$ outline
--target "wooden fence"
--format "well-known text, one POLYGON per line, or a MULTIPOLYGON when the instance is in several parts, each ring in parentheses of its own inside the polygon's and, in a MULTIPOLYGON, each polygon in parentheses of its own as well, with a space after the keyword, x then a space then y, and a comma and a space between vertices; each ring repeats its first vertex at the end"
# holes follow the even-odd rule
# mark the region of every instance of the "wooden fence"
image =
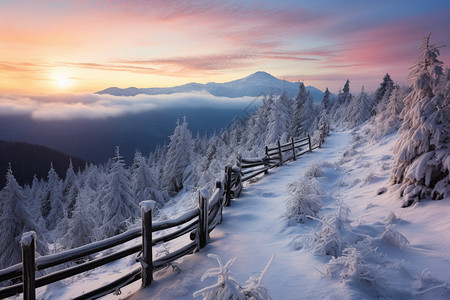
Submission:
POLYGON ((305 139, 296 140, 292 138, 290 142, 281 145, 278 140, 276 148, 265 148, 266 156, 259 159, 247 159, 238 157, 234 166, 230 164, 225 167, 225 173, 222 180, 217 181, 213 194, 209 197, 207 189, 200 190, 198 194, 198 208, 187 212, 177 218, 160 222, 152 222, 152 212, 154 208, 154 202, 150 200, 141 203, 141 210, 142 224, 141 228, 132 229, 113 237, 59 253, 35 258, 35 246, 36 236, 34 232, 25 233, 21 242, 23 262, 4 269, 0 270, 0 282, 10 281, 19 282, 0 289, 0 299, 23 293, 23 299, 36 299, 35 289, 93 269, 133 254, 139 253, 135 261, 141 264, 124 276, 95 290, 83 294, 73 299, 95 299, 119 291, 122 287, 141 279, 142 288, 151 285, 153 278, 153 272, 168 266, 177 259, 200 250, 208 244, 210 232, 221 222, 223 208, 230 205, 231 199, 239 197, 243 187, 243 183, 261 174, 290 160, 295 160, 300 156, 321 146, 329 130, 329 126, 324 125, 320 126, 320 137, 313 145, 309 134, 305 139), (153 246, 176 239, 184 236, 188 244, 158 259, 153 259, 153 246), (141 243, 107 254, 91 260, 87 258, 97 253, 126 243, 137 238, 141 238, 141 243), (36 278, 36 272, 62 265, 62 269, 36 278), (81 259, 88 260, 81 263, 81 259))

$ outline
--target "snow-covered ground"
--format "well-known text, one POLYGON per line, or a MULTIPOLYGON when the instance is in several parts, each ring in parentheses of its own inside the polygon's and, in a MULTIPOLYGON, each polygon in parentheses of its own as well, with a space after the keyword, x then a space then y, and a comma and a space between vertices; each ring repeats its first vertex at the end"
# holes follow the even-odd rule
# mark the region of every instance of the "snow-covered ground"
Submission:
MULTIPOLYGON (((222 223, 212 232, 209 244, 198 253, 184 257, 178 261, 175 268, 167 268, 154 274, 155 281, 145 289, 140 289, 140 281, 122 289, 120 296, 109 295, 103 299, 127 299, 131 300, 152 299, 193 299, 193 293, 217 282, 217 278, 208 278, 202 282, 201 277, 207 270, 217 267, 217 262, 206 255, 215 254, 221 257, 224 263, 231 258, 237 257, 230 269, 233 277, 242 285, 252 276, 258 277, 274 253, 275 258, 263 278, 262 284, 274 299, 450 299, 450 273, 448 269, 450 265, 450 210, 449 199, 438 201, 424 201, 410 208, 401 208, 396 189, 388 184, 392 159, 391 151, 398 135, 390 135, 378 143, 368 142, 363 138, 350 132, 332 132, 326 139, 323 147, 305 155, 296 161, 272 170, 258 180, 245 186, 240 198, 232 200, 231 206, 225 208, 222 223), (300 182, 314 184, 314 197, 322 202, 322 207, 315 218, 308 218, 303 224, 286 219, 286 201, 291 195, 287 188, 300 182)), ((45 299, 56 299, 69 298, 119 276, 133 267, 132 259, 125 259, 108 267, 93 271, 70 286, 52 286, 45 294, 45 299)), ((169 252, 172 246, 167 244, 169 252)))

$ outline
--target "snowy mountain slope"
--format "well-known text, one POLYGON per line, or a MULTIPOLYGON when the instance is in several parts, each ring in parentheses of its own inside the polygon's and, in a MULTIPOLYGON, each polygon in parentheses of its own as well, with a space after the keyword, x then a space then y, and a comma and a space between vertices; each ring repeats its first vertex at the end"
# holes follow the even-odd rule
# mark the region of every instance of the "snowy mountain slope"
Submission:
MULTIPOLYGON (((141 88, 131 87, 123 89, 115 87, 111 87, 96 93, 101 94, 108 94, 118 96, 134 96, 140 94, 156 95, 161 94, 185 93, 205 90, 214 96, 225 97, 233 97, 251 96, 256 97, 262 94, 269 94, 271 85, 274 94, 279 95, 283 91, 283 87, 293 98, 298 92, 298 83, 281 80, 265 72, 259 71, 246 77, 233 81, 222 83, 217 83, 211 82, 206 84, 194 83, 189 83, 184 85, 166 88, 141 88)), ((323 97, 323 92, 313 86, 308 86, 307 89, 313 97, 315 102, 321 102, 323 97)))
MULTIPOLYGON (((450 227, 447 217, 450 213, 449 200, 420 202, 411 208, 401 209, 396 187, 390 187, 388 182, 392 160, 392 148, 398 136, 393 134, 376 143, 365 141, 363 133, 333 132, 326 140, 322 148, 307 154, 296 161, 272 170, 258 181, 247 184, 241 197, 232 201, 232 205, 224 210, 223 221, 211 234, 211 241, 201 252, 181 258, 173 268, 164 269, 154 274, 155 281, 148 288, 141 290, 139 281, 121 290, 121 295, 108 295, 103 299, 193 299, 192 293, 216 282, 215 278, 200 280, 206 270, 217 267, 216 262, 206 256, 210 253, 218 254, 224 262, 235 256, 237 261, 230 267, 235 279, 243 285, 250 276, 258 276, 273 253, 276 257, 263 278, 263 284, 274 299, 446 299, 450 296, 448 267, 450 263, 450 227), (315 187, 314 197, 319 198, 323 205, 316 217, 324 221, 308 219, 303 223, 297 223, 286 219, 286 201, 291 197, 288 187, 305 181, 315 187), (334 256, 319 253, 321 249, 335 250, 334 256), (340 213, 339 222, 332 221, 340 213)), ((137 266, 132 258, 126 258, 119 262, 91 271, 86 275, 40 290, 39 296, 46 299, 59 299, 72 297, 119 277, 137 266)), ((166 205, 159 217, 169 218, 196 204, 185 196, 180 195, 172 201, 178 205, 166 205)), ((154 254, 178 248, 180 245, 165 244, 155 248, 154 254)))

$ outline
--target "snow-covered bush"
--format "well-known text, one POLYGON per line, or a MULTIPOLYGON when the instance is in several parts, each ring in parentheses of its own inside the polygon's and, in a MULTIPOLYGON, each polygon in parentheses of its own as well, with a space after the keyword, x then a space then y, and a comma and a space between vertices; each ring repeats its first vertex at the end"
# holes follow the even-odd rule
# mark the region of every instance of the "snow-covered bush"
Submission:
POLYGON ((437 58, 439 54, 439 48, 430 44, 428 35, 423 41, 421 48, 421 54, 412 68, 409 79, 415 89, 405 98, 405 107, 403 111, 404 122, 400 129, 400 136, 394 148, 394 160, 391 178, 393 184, 402 184, 401 194, 404 198, 404 206, 408 206, 425 198, 441 199, 450 195, 450 181, 449 177, 450 163, 450 98, 446 87, 442 82, 447 80, 442 71, 442 63, 437 58))
POLYGON ((378 265, 379 256, 377 256, 376 249, 368 243, 364 242, 355 246, 350 246, 344 249, 341 256, 337 257, 332 257, 330 261, 325 266, 325 274, 331 278, 339 276, 342 281, 348 284, 362 288, 366 287, 370 288, 370 292, 376 297, 379 297, 388 286, 386 280, 382 276, 382 269, 379 263, 378 265), (372 263, 367 261, 367 259, 375 260, 372 263))
POLYGON ((395 230, 393 225, 390 224, 385 227, 385 231, 381 234, 380 239, 383 242, 397 247, 402 248, 407 245, 409 245, 409 242, 405 236, 404 236, 396 230, 395 230))
POLYGON ((317 179, 313 178, 304 178, 292 183, 288 186, 288 190, 290 194, 289 198, 286 201, 286 209, 285 216, 290 222, 302 223, 305 221, 307 216, 316 216, 322 206, 320 195, 317 184, 317 179))
POLYGON ((416 274, 414 287, 416 291, 413 295, 418 298, 424 297, 426 293, 426 299, 444 299, 444 297, 448 298, 450 295, 450 286, 445 282, 432 276, 430 270, 425 269, 421 272, 416 274))
POLYGON ((321 189, 317 178, 325 176, 324 167, 336 167, 326 161, 322 163, 316 163, 310 166, 300 178, 288 185, 287 190, 290 194, 290 196, 286 201, 286 211, 284 215, 288 220, 288 224, 294 223, 303 223, 308 216, 316 217, 322 206, 321 197, 323 193, 321 189))
POLYGON ((398 222, 399 218, 393 211, 390 211, 386 217, 385 216, 384 221, 386 225, 390 225, 395 223, 398 222))
POLYGON ((341 255, 342 251, 347 245, 349 243, 348 238, 354 238, 350 231, 351 229, 350 223, 348 217, 350 211, 348 207, 341 203, 337 214, 318 219, 310 216, 312 218, 319 221, 319 225, 315 228, 312 229, 310 233, 301 236, 294 241, 294 243, 298 249, 305 248, 315 255, 321 256, 326 255, 334 256, 336 257, 341 255))
POLYGON ((218 263, 219 267, 208 270, 201 278, 203 282, 206 278, 218 276, 218 280, 217 283, 211 286, 207 287, 195 292, 192 296, 196 297, 203 296, 204 300, 268 300, 272 299, 268 292, 268 290, 261 285, 262 278, 273 260, 274 255, 269 261, 265 268, 259 277, 252 276, 245 282, 248 284, 242 287, 230 274, 229 269, 237 257, 231 258, 224 266, 220 257, 213 254, 208 254, 208 257, 214 258, 218 263))

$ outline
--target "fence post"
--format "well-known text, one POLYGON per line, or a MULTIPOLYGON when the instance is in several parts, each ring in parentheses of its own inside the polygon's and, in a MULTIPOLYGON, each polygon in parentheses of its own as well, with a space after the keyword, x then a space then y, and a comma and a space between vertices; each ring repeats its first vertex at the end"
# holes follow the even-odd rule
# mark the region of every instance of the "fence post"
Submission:
POLYGON ((242 157, 240 153, 237 155, 236 164, 236 166, 240 168, 238 169, 241 169, 242 161, 242 157))
POLYGON ((142 278, 142 287, 144 288, 151 284, 153 280, 153 271, 152 248, 152 212, 155 208, 156 202, 152 200, 148 200, 140 202, 141 209, 142 225, 142 256, 140 261, 142 266, 141 272, 142 278))
POLYGON ((231 202, 231 178, 232 168, 230 164, 229 164, 225 166, 226 179, 225 188, 225 204, 226 206, 230 206, 231 202))
POLYGON ((198 236, 198 248, 201 249, 205 247, 208 242, 209 238, 208 221, 208 202, 209 194, 207 190, 203 189, 199 191, 199 213, 198 236))
POLYGON ((35 268, 36 270, 35 261, 35 255, 36 235, 37 234, 33 231, 23 233, 21 240, 22 256, 23 270, 22 268, 23 292, 23 300, 36 300, 35 285, 35 268))
POLYGON ((219 203, 219 207, 220 219, 218 223, 221 224, 222 222, 222 218, 224 202, 223 192, 222 183, 221 181, 216 181, 216 189, 220 189, 220 191, 219 196, 220 194, 219 203))
MULTIPOLYGON (((270 162, 270 158, 269 157, 265 157, 263 158, 264 166, 264 167, 268 167, 270 165, 269 160, 270 162)), ((264 174, 268 174, 268 170, 266 169, 264 172, 264 174)))
POLYGON ((312 151, 312 147, 310 134, 307 134, 309 147, 309 151, 311 152, 312 151))
POLYGON ((265 147, 265 152, 267 157, 269 157, 269 152, 267 144, 265 147))
POLYGON ((291 138, 292 148, 293 154, 293 158, 294 162, 296 160, 295 145, 294 141, 294 137, 291 138))
POLYGON ((281 147, 280 140, 277 141, 278 150, 279 154, 280 164, 281 165, 283 164, 282 153, 281 147))

